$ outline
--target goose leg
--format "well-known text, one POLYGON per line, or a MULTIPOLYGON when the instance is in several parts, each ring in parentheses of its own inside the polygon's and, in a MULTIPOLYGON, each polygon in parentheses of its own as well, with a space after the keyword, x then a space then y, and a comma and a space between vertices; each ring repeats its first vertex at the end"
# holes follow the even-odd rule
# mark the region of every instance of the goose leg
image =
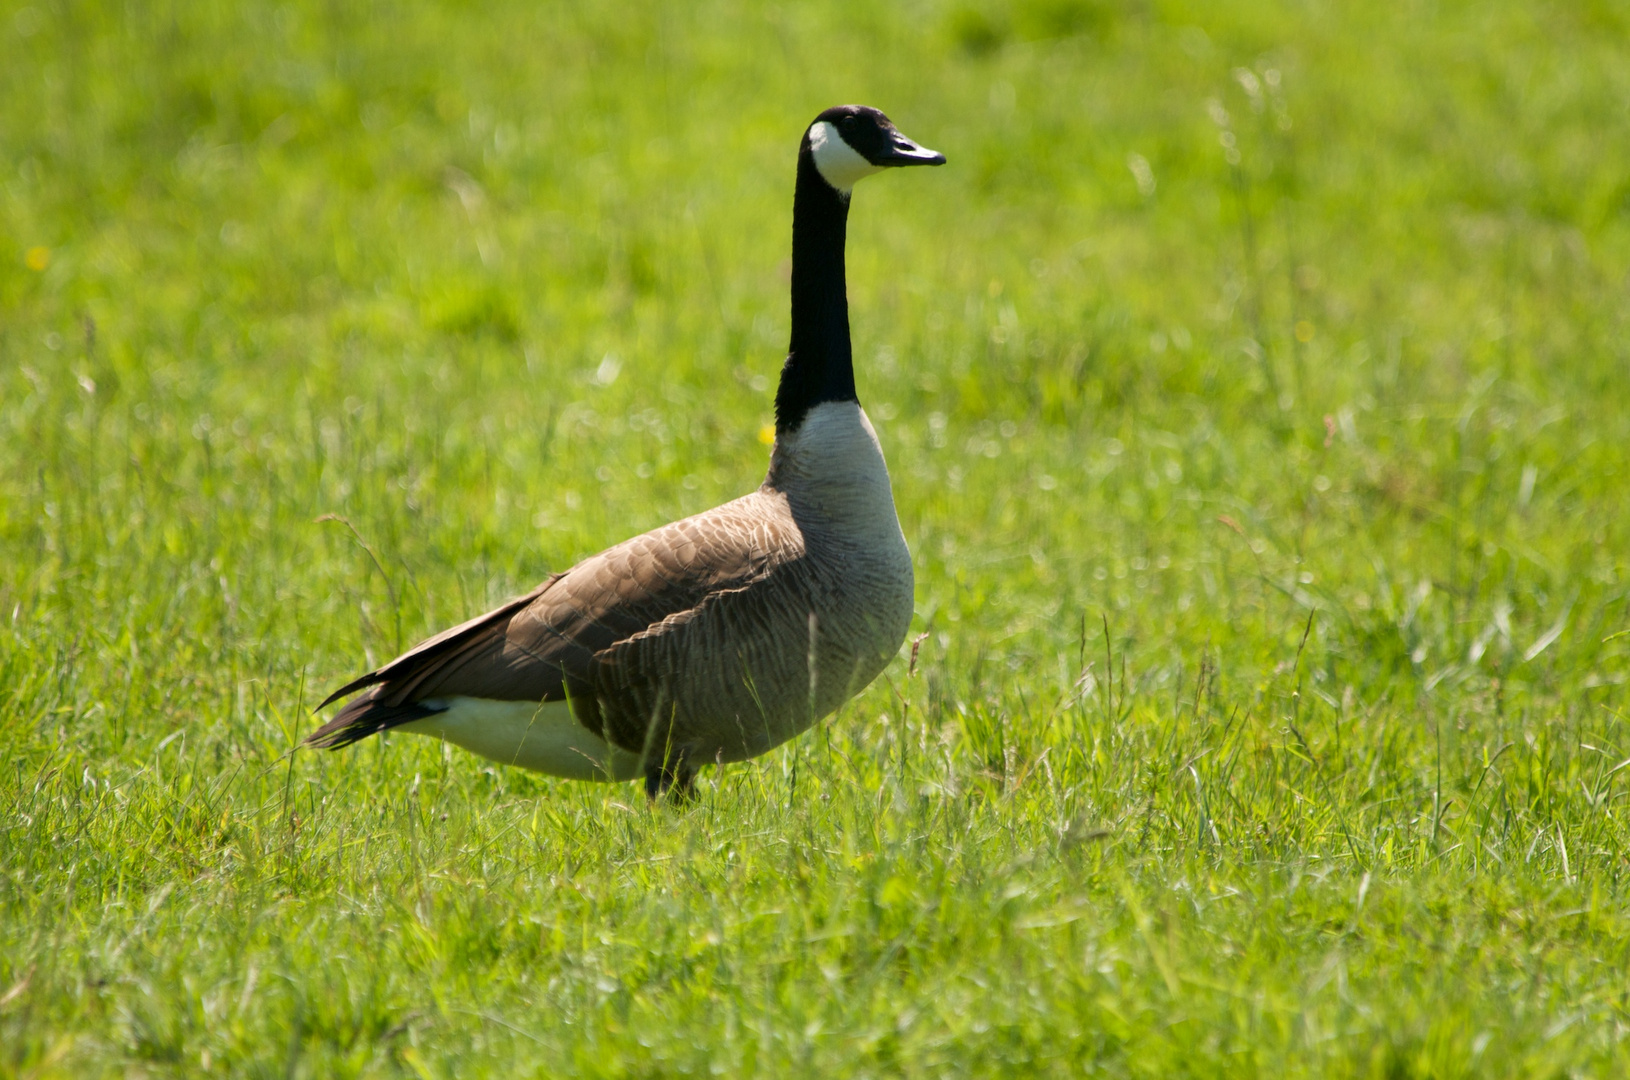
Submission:
POLYGON ((694 796, 695 770, 687 767, 681 762, 670 762, 650 767, 645 776, 645 792, 652 802, 665 793, 674 804, 681 805, 690 801, 694 796))

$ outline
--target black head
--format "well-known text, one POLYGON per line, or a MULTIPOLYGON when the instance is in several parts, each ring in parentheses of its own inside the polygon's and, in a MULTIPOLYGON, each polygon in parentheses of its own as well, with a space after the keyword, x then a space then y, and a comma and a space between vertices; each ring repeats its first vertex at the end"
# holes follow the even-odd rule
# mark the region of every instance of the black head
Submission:
POLYGON ((924 165, 940 165, 946 162, 944 155, 920 146, 897 130, 887 116, 877 109, 860 105, 844 105, 827 109, 817 117, 805 134, 800 152, 809 154, 822 177, 835 189, 846 195, 859 179, 885 168, 924 165))

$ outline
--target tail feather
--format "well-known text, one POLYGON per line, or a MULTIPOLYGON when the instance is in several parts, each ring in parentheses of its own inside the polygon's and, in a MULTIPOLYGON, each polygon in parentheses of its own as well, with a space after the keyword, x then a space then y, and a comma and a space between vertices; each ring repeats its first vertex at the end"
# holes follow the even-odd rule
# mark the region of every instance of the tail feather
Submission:
POLYGON ((446 711, 446 706, 426 701, 390 705, 380 699, 383 687, 379 687, 348 702, 337 715, 304 740, 304 745, 322 749, 337 749, 378 733, 411 721, 446 711))
POLYGON ((469 653, 497 642, 501 645, 503 629, 514 614, 526 607, 560 578, 555 574, 529 593, 512 598, 499 607, 446 630, 422 642, 390 662, 343 685, 318 705, 319 710, 353 692, 371 688, 345 705, 337 715, 304 740, 306 746, 328 749, 339 749, 376 733, 447 710, 434 700, 406 700, 420 691, 426 681, 468 662, 469 653))
MULTIPOLYGON (((437 667, 436 661, 482 633, 491 631, 533 601, 564 575, 554 574, 530 592, 512 598, 497 608, 436 634, 385 665, 352 680, 332 693, 317 706, 319 710, 347 695, 367 687, 418 674, 418 682, 437 667)), ((346 714, 343 710, 337 720, 346 714)))

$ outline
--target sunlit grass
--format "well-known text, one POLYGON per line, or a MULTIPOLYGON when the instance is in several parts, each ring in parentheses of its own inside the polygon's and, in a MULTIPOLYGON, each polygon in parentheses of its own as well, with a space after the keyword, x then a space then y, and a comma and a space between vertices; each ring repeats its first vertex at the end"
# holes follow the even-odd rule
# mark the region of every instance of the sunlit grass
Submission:
POLYGON ((0 19, 0 728, 12 753, 0 784, 0 1069, 4 1074, 503 1075, 1610 1075, 1625 1068, 1628 601, 1624 502, 1630 205, 1626 20, 1609 5, 1235 6, 1032 1, 1020 4, 591 6, 10 6, 0 19), (840 100, 877 104, 951 165, 862 184, 851 220, 850 288, 860 393, 882 437, 919 580, 913 650, 829 724, 761 761, 706 773, 694 807, 647 807, 637 789, 553 782, 400 736, 335 754, 287 753, 315 724, 310 707, 345 677, 620 538, 746 492, 762 478, 771 392, 784 348, 792 157, 801 124, 840 100))

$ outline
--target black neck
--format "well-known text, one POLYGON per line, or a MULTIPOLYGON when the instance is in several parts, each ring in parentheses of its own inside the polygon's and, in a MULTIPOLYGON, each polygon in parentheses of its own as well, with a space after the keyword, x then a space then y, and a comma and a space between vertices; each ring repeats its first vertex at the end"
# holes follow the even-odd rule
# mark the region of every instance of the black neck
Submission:
POLYGON ((845 246, 848 201, 822 178, 807 147, 799 154, 793 216, 791 303, 791 339, 775 400, 777 433, 796 430, 812 407, 826 401, 857 401, 854 379, 846 297, 845 246))

